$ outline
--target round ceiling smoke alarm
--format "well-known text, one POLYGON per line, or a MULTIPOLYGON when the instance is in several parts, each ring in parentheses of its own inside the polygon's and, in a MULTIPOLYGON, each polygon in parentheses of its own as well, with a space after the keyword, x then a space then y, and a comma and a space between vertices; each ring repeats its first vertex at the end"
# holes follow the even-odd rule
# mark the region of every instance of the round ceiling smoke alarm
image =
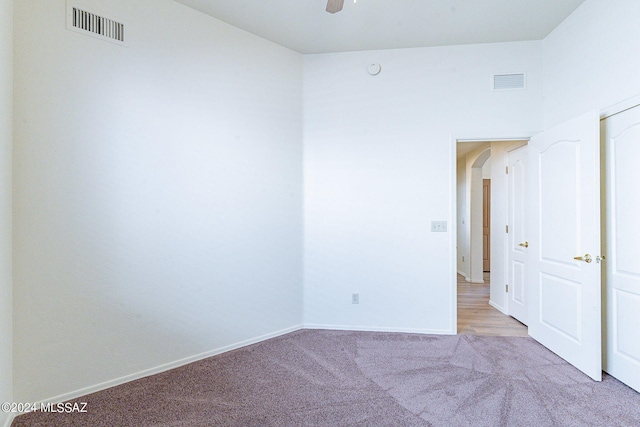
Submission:
POLYGON ((368 67, 368 73, 373 76, 377 75, 380 73, 381 69, 381 67, 379 63, 371 63, 368 67))

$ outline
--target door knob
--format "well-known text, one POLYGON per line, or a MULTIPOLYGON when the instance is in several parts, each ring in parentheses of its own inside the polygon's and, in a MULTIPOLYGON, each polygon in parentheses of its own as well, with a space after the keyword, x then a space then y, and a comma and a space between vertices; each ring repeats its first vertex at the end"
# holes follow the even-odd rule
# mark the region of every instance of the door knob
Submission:
POLYGON ((583 261, 587 263, 591 263, 592 261, 592 259, 591 255, 587 254, 585 254, 584 257, 574 257, 574 260, 583 261))
POLYGON ((528 248, 529 245, 528 242, 525 241, 524 243, 519 243, 519 246, 523 247, 528 248))

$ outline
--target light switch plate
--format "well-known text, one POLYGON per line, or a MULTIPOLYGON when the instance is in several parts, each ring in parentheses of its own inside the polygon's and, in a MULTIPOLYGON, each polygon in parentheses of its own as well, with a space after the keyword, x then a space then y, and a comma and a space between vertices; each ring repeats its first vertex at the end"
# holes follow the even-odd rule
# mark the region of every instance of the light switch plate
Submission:
POLYGON ((431 224, 431 231, 434 232, 446 232, 447 230, 447 221, 432 221, 431 224))

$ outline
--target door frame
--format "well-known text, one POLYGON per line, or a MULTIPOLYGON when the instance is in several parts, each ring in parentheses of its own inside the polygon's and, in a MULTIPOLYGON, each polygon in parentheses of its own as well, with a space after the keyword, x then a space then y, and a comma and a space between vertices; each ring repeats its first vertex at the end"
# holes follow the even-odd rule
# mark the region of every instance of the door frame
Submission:
MULTIPOLYGON (((458 216, 457 207, 457 176, 456 172, 457 164, 457 142, 464 142, 497 141, 521 140, 530 140, 531 137, 543 131, 524 133, 519 136, 511 136, 485 137, 450 134, 450 193, 451 201, 450 207, 451 211, 450 220, 451 227, 450 240, 450 275, 451 314, 450 333, 457 336, 457 225, 457 220, 458 216)), ((612 115, 617 114, 640 104, 640 95, 636 95, 622 101, 614 103, 600 110, 600 121, 612 115)), ((603 323, 602 328, 602 333, 605 333, 607 325, 603 323)), ((603 197, 606 197, 606 187, 603 191, 603 197)), ((605 293, 606 282, 602 289, 605 293)), ((607 238, 603 234, 602 239, 607 238)))
MULTIPOLYGON (((507 135, 503 135, 491 137, 464 137, 450 134, 450 175, 449 179, 450 185, 450 195, 451 199, 450 204, 451 213, 450 218, 451 231, 450 236, 450 252, 449 256, 450 262, 450 277, 451 319, 449 328, 452 335, 457 335, 457 277, 458 273, 457 264, 457 253, 458 255, 457 240, 458 236, 457 229, 458 214, 457 209, 457 144, 467 142, 499 142, 522 141, 529 141, 532 136, 540 132, 533 132, 531 133, 524 133, 518 136, 507 135)), ((493 307, 506 314, 502 309, 491 304, 493 307)), ((501 250, 506 252, 506 246, 503 246, 501 250)), ((506 264, 498 268, 506 269, 506 264)), ((492 164, 494 168, 497 165, 492 164)))

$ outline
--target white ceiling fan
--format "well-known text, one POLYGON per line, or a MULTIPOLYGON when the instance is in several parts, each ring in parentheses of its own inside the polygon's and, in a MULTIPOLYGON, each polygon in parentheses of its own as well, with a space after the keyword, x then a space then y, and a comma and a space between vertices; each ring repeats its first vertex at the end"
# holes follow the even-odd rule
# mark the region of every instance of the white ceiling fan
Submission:
POLYGON ((328 0, 326 11, 333 14, 334 13, 341 11, 343 9, 344 1, 345 0, 328 0))

